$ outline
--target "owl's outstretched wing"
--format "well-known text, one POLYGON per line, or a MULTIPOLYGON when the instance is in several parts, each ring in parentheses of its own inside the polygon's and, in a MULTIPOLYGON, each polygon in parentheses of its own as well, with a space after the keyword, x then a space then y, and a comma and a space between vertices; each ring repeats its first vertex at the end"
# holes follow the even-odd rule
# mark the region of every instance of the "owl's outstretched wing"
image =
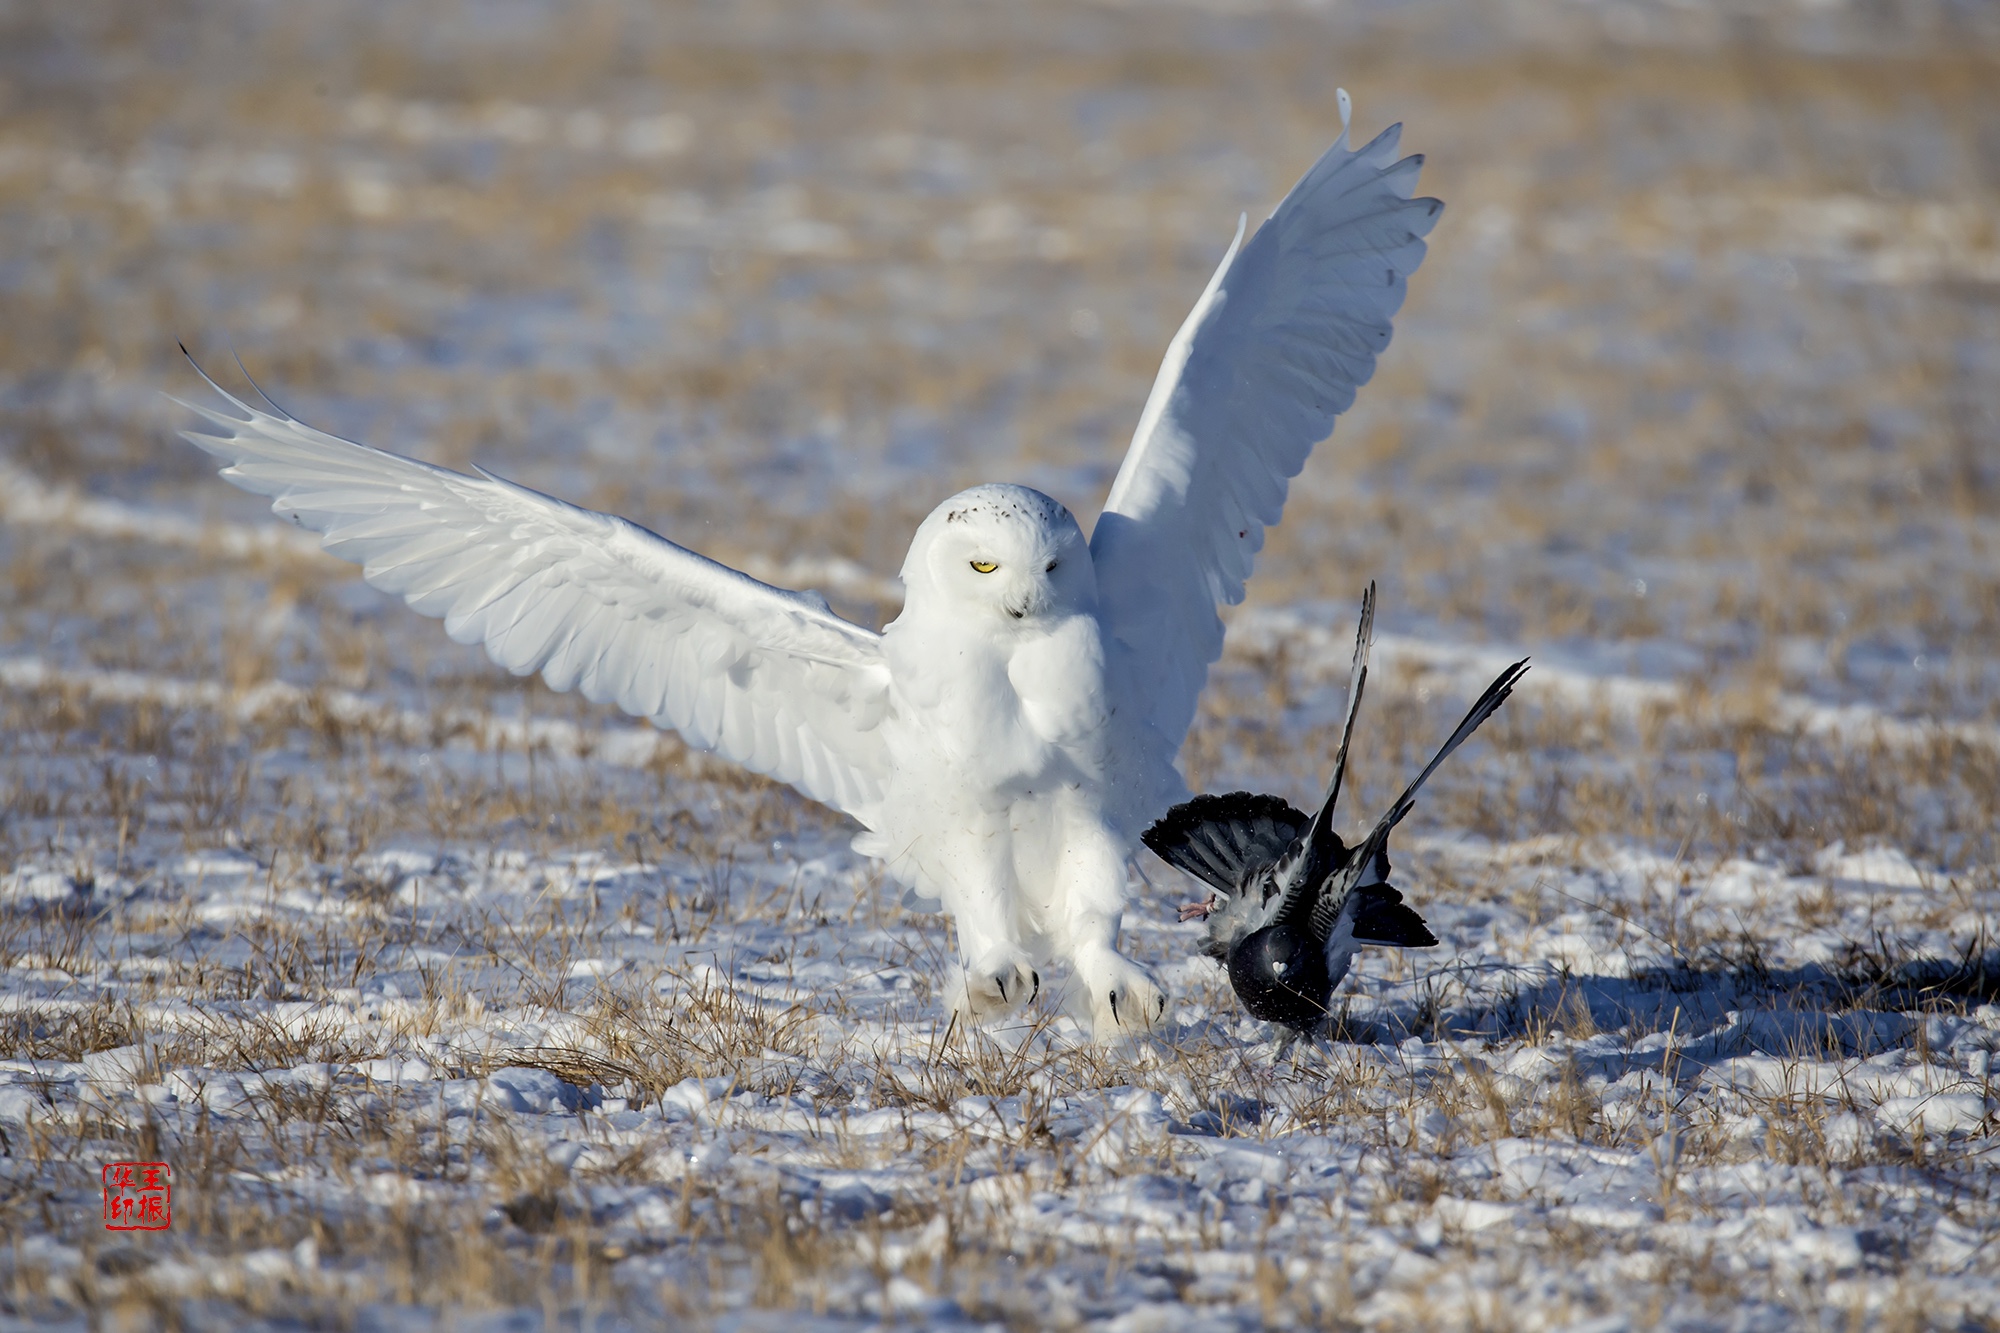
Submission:
POLYGON ((220 475, 242 489, 272 497, 274 513, 322 534, 326 551, 361 565, 366 581, 433 618, 459 643, 482 643, 493 660, 519 676, 539 672, 554 690, 572 689, 678 732, 688 740, 870 823, 890 767, 879 725, 888 707, 889 675, 878 635, 835 616, 821 597, 774 588, 685 549, 627 520, 574 506, 485 472, 473 477, 339 438, 238 400, 210 382, 240 416, 184 403, 210 426, 183 436, 226 463, 220 475))
POLYGON ((1289 482, 1373 372, 1442 203, 1413 196, 1422 158, 1397 159, 1400 125, 1355 151, 1348 147, 1347 98, 1342 92, 1343 133, 1245 245, 1241 231, 1171 344, 1091 541, 1104 616, 1113 634, 1131 649, 1129 687, 1145 719, 1178 747, 1224 637, 1218 606, 1240 602, 1266 529, 1280 520, 1289 482))

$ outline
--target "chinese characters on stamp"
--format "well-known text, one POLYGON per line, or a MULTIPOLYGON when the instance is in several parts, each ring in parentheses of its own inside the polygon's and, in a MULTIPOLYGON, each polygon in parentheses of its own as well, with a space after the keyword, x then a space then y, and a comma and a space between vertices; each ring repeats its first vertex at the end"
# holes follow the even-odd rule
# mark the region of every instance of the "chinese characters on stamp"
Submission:
POLYGON ((165 1162, 124 1161, 105 1164, 102 1169, 104 1226, 109 1230, 164 1230, 171 1226, 172 1170, 165 1162))

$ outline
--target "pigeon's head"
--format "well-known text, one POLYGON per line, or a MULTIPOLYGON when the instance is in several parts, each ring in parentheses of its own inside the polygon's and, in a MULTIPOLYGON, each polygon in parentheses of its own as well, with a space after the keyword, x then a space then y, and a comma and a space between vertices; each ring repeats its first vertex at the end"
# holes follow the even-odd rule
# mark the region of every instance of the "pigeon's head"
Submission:
POLYGON ((903 566, 907 610, 920 614, 933 610, 985 612, 1008 624, 1031 621, 1047 615, 1095 611, 1096 583, 1089 550, 1074 516, 1057 501, 1037 491, 1016 485, 986 484, 958 493, 934 510, 919 527, 903 566))

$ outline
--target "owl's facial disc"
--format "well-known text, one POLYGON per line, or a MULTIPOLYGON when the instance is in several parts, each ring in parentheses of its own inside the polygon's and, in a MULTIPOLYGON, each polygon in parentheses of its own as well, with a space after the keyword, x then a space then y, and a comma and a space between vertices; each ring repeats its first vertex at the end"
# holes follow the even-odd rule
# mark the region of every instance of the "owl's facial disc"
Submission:
POLYGON ((954 496, 927 518, 913 544, 905 575, 913 608, 919 601, 963 611, 969 609, 988 612, 1008 624, 1030 623, 1043 616, 1095 609, 1095 577, 1080 529, 1066 508, 1044 495, 1023 487, 988 484, 954 496))

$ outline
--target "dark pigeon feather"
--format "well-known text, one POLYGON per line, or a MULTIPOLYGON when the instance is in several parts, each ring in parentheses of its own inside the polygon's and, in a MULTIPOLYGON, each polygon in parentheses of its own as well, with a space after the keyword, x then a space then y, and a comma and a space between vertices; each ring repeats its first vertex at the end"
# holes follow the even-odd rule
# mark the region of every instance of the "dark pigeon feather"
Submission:
POLYGON ((1352 928, 1352 936, 1358 943, 1410 948, 1432 947, 1438 943, 1421 916, 1403 902, 1401 893, 1390 885, 1380 884, 1358 888, 1353 891, 1357 899, 1352 928))
POLYGON ((1365 689, 1373 634, 1376 588, 1372 579, 1365 591, 1352 660, 1345 719, 1331 779, 1321 805, 1302 834, 1273 869, 1272 882, 1285 899, 1275 908, 1278 917, 1290 920, 1311 909, 1318 890, 1327 877, 1341 870, 1348 862, 1348 849, 1332 828, 1332 818, 1342 786, 1358 711, 1365 689))
POLYGON ((1164 860, 1227 894, 1235 894, 1248 875, 1277 861, 1309 825, 1309 817, 1274 795, 1239 792, 1197 796, 1175 807, 1142 834, 1143 843, 1164 860))
POLYGON ((1416 794, 1437 768, 1501 707, 1529 665, 1526 659, 1513 664, 1493 681, 1423 771, 1406 788, 1351 855, 1339 880, 1320 891, 1310 913, 1315 933, 1322 939, 1328 938, 1347 893, 1386 883, 1391 870, 1387 846, 1390 833, 1414 809, 1416 794))

